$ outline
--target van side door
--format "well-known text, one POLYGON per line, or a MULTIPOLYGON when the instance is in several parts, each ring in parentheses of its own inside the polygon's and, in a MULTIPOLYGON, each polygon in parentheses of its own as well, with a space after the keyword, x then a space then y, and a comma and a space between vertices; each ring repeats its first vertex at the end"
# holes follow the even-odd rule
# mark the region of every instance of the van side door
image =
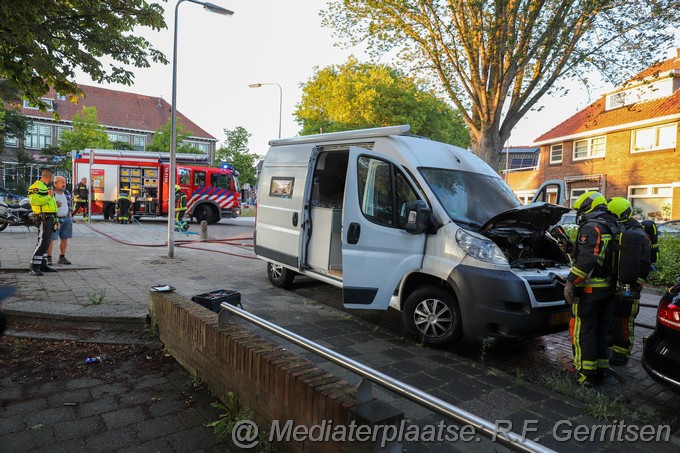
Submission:
POLYGON ((371 150, 351 146, 344 197, 342 253, 343 281, 343 302, 346 308, 387 309, 390 299, 403 277, 410 272, 421 268, 426 244, 426 234, 410 234, 404 229, 409 215, 408 206, 409 202, 420 198, 414 190, 405 173, 385 156, 371 150))

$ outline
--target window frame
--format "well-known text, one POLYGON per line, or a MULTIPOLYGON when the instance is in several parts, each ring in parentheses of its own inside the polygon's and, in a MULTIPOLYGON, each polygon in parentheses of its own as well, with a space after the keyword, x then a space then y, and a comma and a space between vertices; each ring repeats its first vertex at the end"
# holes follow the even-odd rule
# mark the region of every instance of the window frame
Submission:
POLYGON ((26 133, 24 137, 24 147, 27 149, 35 149, 40 150, 44 149, 49 146, 52 146, 52 136, 53 132, 51 124, 39 123, 32 123, 28 128, 26 133), (37 136, 37 146, 33 146, 33 139, 29 141, 28 136, 37 136), (49 133, 44 135, 40 133, 40 128, 45 128, 49 129, 49 133), (42 142, 41 137, 45 138, 43 146, 40 146, 41 142, 42 142), (33 128, 35 128, 36 132, 35 134, 31 133, 33 128))
POLYGON ((573 141, 572 156, 572 161, 581 161, 591 159, 602 158, 606 157, 606 146, 607 144, 606 135, 598 135, 600 136, 591 137, 573 141), (603 146, 603 151, 601 155, 593 155, 593 141, 602 139, 603 141, 602 148, 603 146), (576 157, 577 149, 577 144, 583 142, 587 142, 586 157, 576 157))
MULTIPOLYGON (((48 105, 48 107, 45 111, 54 111, 55 102, 53 99, 45 98, 41 98, 40 101, 48 105)), ((31 104, 28 100, 23 100, 22 103, 22 107, 26 109, 37 110, 39 110, 39 106, 31 104)))
POLYGON ((677 145, 677 134, 678 122, 667 123, 641 128, 634 129, 631 131, 630 152, 632 154, 651 152, 660 150, 675 149, 677 145), (642 131, 647 131, 652 130, 655 137, 655 143, 650 149, 635 149, 635 145, 637 134, 642 131), (675 129, 672 135, 675 141, 671 146, 659 146, 659 134, 660 130, 667 127, 675 129))
POLYGON ((563 162, 564 150, 564 143, 560 143, 558 144, 554 144, 550 146, 549 153, 549 164, 560 164, 563 162), (559 147, 559 160, 557 160, 553 159, 553 154, 555 151, 555 147, 559 147))

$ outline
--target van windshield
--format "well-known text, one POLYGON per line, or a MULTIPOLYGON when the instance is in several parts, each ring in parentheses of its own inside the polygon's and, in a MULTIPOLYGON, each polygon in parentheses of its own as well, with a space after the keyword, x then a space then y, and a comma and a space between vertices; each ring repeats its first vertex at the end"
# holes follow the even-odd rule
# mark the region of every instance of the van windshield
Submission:
POLYGON ((451 219, 479 227, 498 214, 521 205, 518 199, 509 187, 501 178, 470 172, 457 170, 436 168, 419 168, 420 172, 451 219))

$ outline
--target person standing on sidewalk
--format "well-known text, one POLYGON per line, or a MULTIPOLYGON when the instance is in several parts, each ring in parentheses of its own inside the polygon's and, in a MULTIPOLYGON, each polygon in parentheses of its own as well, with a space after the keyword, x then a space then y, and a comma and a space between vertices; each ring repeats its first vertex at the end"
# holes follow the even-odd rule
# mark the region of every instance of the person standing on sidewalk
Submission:
POLYGON ((75 204, 74 208, 70 217, 74 217, 80 210, 82 207, 83 213, 83 220, 86 221, 88 220, 88 205, 89 191, 87 187, 87 179, 83 177, 76 187, 74 191, 75 196, 73 200, 75 204))
POLYGON ((47 251, 47 264, 52 266, 52 248, 55 241, 59 240, 59 245, 60 255, 57 263, 61 264, 70 265, 71 263, 65 256, 68 245, 68 241, 72 236, 73 223, 71 214, 72 210, 72 195, 66 188, 66 181, 64 177, 60 176, 56 176, 54 182, 54 195, 57 205, 56 221, 58 229, 53 233, 52 238, 47 251))
POLYGON ((613 249, 610 245, 614 236, 620 229, 616 218, 607 211, 607 201, 601 193, 594 191, 588 191, 580 196, 574 203, 573 207, 577 210, 577 220, 579 225, 572 266, 565 285, 564 294, 566 302, 572 306, 572 314, 569 324, 574 359, 575 377, 578 384, 591 387, 601 383, 609 371, 609 355, 608 338, 612 316, 612 306, 615 282, 613 278, 613 249))
POLYGON ((47 187, 53 182, 53 172, 49 169, 44 169, 40 179, 30 186, 28 192, 29 199, 38 227, 38 242, 33 254, 29 271, 31 275, 40 276, 45 272, 55 272, 57 271, 47 265, 47 250, 50 244, 57 210, 57 205, 52 191, 47 187))

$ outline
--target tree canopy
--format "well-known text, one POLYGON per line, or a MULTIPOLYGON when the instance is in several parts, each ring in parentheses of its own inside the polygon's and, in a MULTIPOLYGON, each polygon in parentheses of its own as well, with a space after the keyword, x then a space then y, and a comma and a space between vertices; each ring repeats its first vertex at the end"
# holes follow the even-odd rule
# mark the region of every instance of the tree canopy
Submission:
POLYGON ((303 85, 302 99, 295 112, 296 120, 302 127, 301 135, 403 124, 410 124, 412 133, 464 147, 469 146, 469 136, 460 114, 451 108, 431 91, 426 89, 414 78, 406 76, 400 71, 385 65, 358 62, 353 56, 344 65, 334 65, 321 69, 316 68, 314 76, 303 85))
MULTIPOLYGON (((146 146, 146 151, 167 152, 171 152, 171 138, 172 120, 170 117, 166 124, 157 130, 154 134, 151 143, 146 146)), ((181 118, 178 116, 176 120, 176 153, 196 153, 201 152, 189 143, 184 141, 194 133, 187 130, 185 126, 181 123, 181 118)))
POLYGON ((517 123, 549 90, 558 88, 556 81, 564 76, 578 77, 595 68, 615 84, 662 58, 659 52, 672 46, 680 15, 676 0, 597 0, 579 1, 557 0, 332 0, 323 15, 323 25, 333 28, 349 45, 364 41, 376 55, 396 50, 404 66, 414 73, 431 76, 462 114, 470 133, 473 149, 487 162, 495 164, 500 150, 517 123))
POLYGON ((255 163, 257 156, 249 152, 248 144, 248 140, 251 135, 245 128, 239 126, 232 130, 224 129, 224 132, 227 138, 222 146, 216 150, 215 157, 216 163, 228 163, 239 172, 239 180, 241 184, 249 183, 252 187, 256 184, 255 171, 255 163))
POLYGON ((41 96, 48 92, 50 86, 54 87, 60 94, 81 94, 75 82, 75 71, 78 67, 98 82, 112 82, 130 85, 134 75, 128 66, 141 68, 150 66, 150 62, 168 63, 165 56, 153 48, 146 39, 133 34, 133 28, 140 26, 158 30, 166 28, 161 5, 142 0, 40 0, 20 1, 0 1, 0 78, 5 79, 16 87, 27 100, 39 105, 41 96))
POLYGON ((62 131, 59 143, 59 147, 64 155, 68 156, 71 151, 76 150, 82 150, 87 148, 102 149, 113 149, 113 145, 110 140, 106 131, 106 128, 99 123, 97 109, 93 106, 83 106, 81 112, 74 115, 72 119, 73 129, 62 131))

